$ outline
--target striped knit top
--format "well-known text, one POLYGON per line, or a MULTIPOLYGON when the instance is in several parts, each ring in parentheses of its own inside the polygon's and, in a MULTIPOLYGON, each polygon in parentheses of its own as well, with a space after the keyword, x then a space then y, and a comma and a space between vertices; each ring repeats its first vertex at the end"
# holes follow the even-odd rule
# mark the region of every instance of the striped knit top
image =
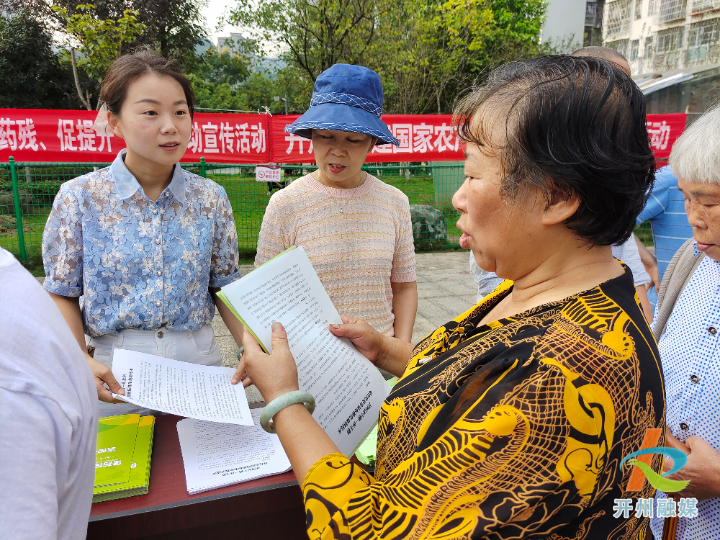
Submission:
POLYGON ((303 246, 315 270, 339 313, 363 319, 383 334, 393 335, 394 317, 392 310, 392 295, 391 282, 411 282, 416 280, 414 247, 408 197, 399 190, 368 174, 364 182, 355 189, 339 189, 326 186, 308 174, 273 195, 266 209, 259 235, 255 268, 293 245, 303 246))

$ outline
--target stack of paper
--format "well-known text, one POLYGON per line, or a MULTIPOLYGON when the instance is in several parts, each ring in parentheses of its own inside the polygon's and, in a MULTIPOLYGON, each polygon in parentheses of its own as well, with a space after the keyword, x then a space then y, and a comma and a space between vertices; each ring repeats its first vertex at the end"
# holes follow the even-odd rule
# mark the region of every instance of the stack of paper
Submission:
POLYGON ((99 423, 97 445, 95 483, 93 493, 93 502, 98 502, 148 493, 154 422, 155 418, 151 416, 141 417, 137 414, 100 418, 99 423))
POLYGON ((177 423, 177 427, 186 477, 187 489, 191 495, 218 488, 285 472, 291 469, 290 463, 277 436, 267 433, 260 427, 259 420, 262 409, 250 410, 255 426, 244 426, 189 419, 185 419, 177 423))
POLYGON ((347 338, 338 338, 330 332, 329 324, 342 324, 342 320, 312 266, 303 248, 298 246, 283 253, 228 286, 223 287, 218 295, 255 337, 266 351, 271 352, 271 327, 274 321, 282 322, 287 332, 288 344, 297 365, 300 389, 309 392, 314 398, 316 406, 313 416, 343 454, 350 457, 376 423, 381 406, 390 390, 377 368, 363 356, 347 338))

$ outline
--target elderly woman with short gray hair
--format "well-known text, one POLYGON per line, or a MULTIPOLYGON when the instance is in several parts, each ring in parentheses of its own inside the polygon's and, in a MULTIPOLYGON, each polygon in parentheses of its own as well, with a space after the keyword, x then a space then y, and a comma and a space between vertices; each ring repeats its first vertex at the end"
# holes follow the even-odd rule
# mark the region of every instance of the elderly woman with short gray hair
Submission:
MULTIPOLYGON (((627 518, 613 510, 619 498, 653 497, 654 489, 646 483, 636 492, 627 491, 631 467, 619 467, 624 457, 640 449, 647 432, 663 432, 665 404, 657 348, 636 299, 631 272, 612 257, 610 245, 629 238, 653 178, 655 165, 645 127, 645 105, 641 91, 625 73, 602 59, 554 56, 513 63, 493 72, 486 84, 472 92, 457 109, 460 136, 466 141, 465 181, 452 200, 460 216, 461 245, 472 250, 479 266, 506 279, 491 295, 426 337, 415 347, 379 333, 361 321, 345 316, 344 324, 330 327, 335 335, 349 337, 361 352, 379 367, 401 377, 380 410, 376 467, 373 476, 343 456, 303 405, 289 405, 274 416, 275 428, 303 488, 309 536, 313 539, 349 538, 508 538, 645 538, 648 516, 627 518)), ((272 355, 265 355, 248 332, 244 336, 247 372, 268 402, 298 388, 297 371, 281 324, 273 324, 272 355)), ((662 458, 657 455, 650 464, 658 472, 662 458)))
MULTIPOLYGON (((657 312, 653 327, 661 357, 667 398, 667 445, 679 449, 688 454, 687 464, 670 478, 677 480, 689 480, 688 486, 677 494, 686 506, 691 501, 691 513, 686 509, 676 523, 677 531, 666 531, 662 538, 720 540, 720 336, 717 331, 720 327, 720 107, 716 107, 699 118, 674 144, 670 158, 670 167, 678 179, 678 187, 685 199, 685 208, 694 236, 678 250, 665 272, 658 296, 657 312)), ((663 526, 662 517, 656 517, 651 524, 655 536, 659 539, 663 526)), ((665 493, 657 493, 659 504, 675 506, 673 501, 666 501, 665 493)), ((665 468, 669 470, 671 463, 666 460, 665 468)))

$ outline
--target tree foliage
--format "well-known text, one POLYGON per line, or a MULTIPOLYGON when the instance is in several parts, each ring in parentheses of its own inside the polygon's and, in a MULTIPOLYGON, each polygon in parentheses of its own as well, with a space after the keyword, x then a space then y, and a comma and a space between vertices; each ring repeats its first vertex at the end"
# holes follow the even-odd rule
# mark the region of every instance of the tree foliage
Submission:
POLYGON ((198 101, 197 107, 220 110, 263 111, 267 108, 272 114, 285 114, 285 102, 274 98, 288 98, 289 110, 305 110, 295 98, 303 92, 293 83, 298 79, 285 68, 269 74, 250 70, 255 60, 254 57, 227 51, 219 52, 213 48, 209 48, 200 59, 196 67, 189 75, 198 101))
POLYGON ((389 79, 400 89, 408 89, 401 94, 391 96, 397 108, 404 112, 451 112, 456 96, 465 92, 474 84, 481 81, 492 69, 509 61, 536 56, 542 52, 539 38, 545 11, 545 3, 540 0, 416 0, 408 14, 410 47, 393 57, 401 62, 390 62, 384 66, 389 79))
MULTIPOLYGON (((90 108, 89 94, 97 96, 98 82, 115 56, 145 46, 182 63, 191 78, 201 107, 253 111, 268 108, 274 113, 285 113, 285 98, 290 111, 305 111, 317 75, 336 63, 360 64, 376 70, 383 79, 386 113, 451 113, 455 100, 499 64, 548 52, 548 47, 538 42, 545 11, 545 0, 237 0, 228 22, 244 26, 250 33, 250 41, 240 44, 241 54, 234 50, 222 54, 212 48, 202 55, 196 57, 195 46, 203 41, 205 23, 199 11, 207 0, 95 0, 92 9, 73 0, 0 0, 0 10, 10 11, 29 7, 28 17, 47 26, 54 33, 75 35, 86 47, 77 59, 80 67, 76 83, 78 97, 90 108), (273 71, 259 69, 252 54, 263 50, 270 55, 272 45, 286 67, 273 71)), ((70 55, 60 58, 60 69, 71 63, 70 55)))
MULTIPOLYGON (((55 7, 51 8, 64 19, 67 33, 79 42, 80 59, 76 60, 74 43, 70 43, 70 56, 79 99, 85 105, 88 110, 92 110, 89 91, 85 89, 84 95, 79 81, 78 66, 82 68, 88 77, 99 85, 110 66, 120 56, 122 46, 133 41, 135 37, 146 28, 143 24, 137 22, 137 11, 125 10, 118 20, 99 18, 95 12, 95 6, 91 4, 82 4, 77 6, 75 14, 68 14, 67 9, 55 7)), ((97 102, 98 108, 100 104, 99 98, 97 102)))
MULTIPOLYGON (((145 26, 145 31, 137 35, 132 42, 124 44, 121 48, 122 53, 143 47, 151 49, 166 57, 177 60, 187 69, 194 67, 197 60, 195 46, 201 44, 206 34, 205 26, 206 22, 200 10, 208 0, 94 0, 94 11, 98 19, 118 21, 127 10, 137 12, 137 22, 145 26)), ((0 0, 0 9, 10 13, 26 9, 37 20, 49 25, 55 32, 66 33, 67 19, 52 7, 64 9, 68 15, 78 14, 78 0, 0 0)))
POLYGON ((61 65, 58 56, 52 51, 52 36, 48 29, 37 21, 28 12, 21 12, 14 17, 0 17, 0 81, 0 107, 7 108, 73 108, 78 105, 72 97, 73 91, 71 73, 61 65))
POLYGON ((77 10, 75 14, 69 15, 65 8, 54 8, 65 19, 67 32, 80 42, 79 51, 82 55, 77 65, 82 68, 90 78, 100 82, 111 65, 121 54, 121 49, 123 45, 134 41, 135 37, 146 28, 144 24, 137 22, 138 11, 125 10, 120 18, 116 20, 99 18, 95 12, 95 6, 91 4, 77 5, 77 10))
POLYGON ((336 63, 361 64, 377 71, 383 78, 387 112, 411 113, 450 112, 456 96, 484 77, 493 68, 508 61, 535 56, 541 53, 539 37, 546 7, 544 0, 239 0, 231 15, 232 22, 254 29, 252 37, 259 41, 273 41, 278 43, 287 61, 301 73, 305 95, 319 73, 336 63))
POLYGON ((198 61, 194 48, 202 43, 207 32, 205 28, 206 22, 200 11, 207 1, 199 0, 135 0, 132 8, 138 11, 138 21, 146 25, 147 31, 136 39, 135 46, 149 46, 155 48, 163 57, 175 59, 186 69, 192 69, 198 61))
POLYGON ((379 45, 379 21, 392 11, 396 2, 389 0, 237 0, 237 7, 231 12, 230 21, 248 27, 255 40, 275 40, 287 48, 289 56, 297 67, 304 71, 311 81, 335 63, 363 64, 372 54, 372 49, 379 45))
POLYGON ((200 78, 211 84, 218 84, 227 83, 230 85, 237 85, 246 79, 250 73, 249 65, 250 61, 246 56, 227 51, 221 52, 211 46, 205 52, 193 73, 200 78))

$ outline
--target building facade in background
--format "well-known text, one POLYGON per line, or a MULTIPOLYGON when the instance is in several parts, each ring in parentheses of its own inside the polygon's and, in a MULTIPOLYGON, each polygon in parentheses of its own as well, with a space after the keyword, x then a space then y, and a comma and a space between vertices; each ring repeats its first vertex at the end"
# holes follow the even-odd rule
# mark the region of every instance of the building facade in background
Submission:
POLYGON ((231 32, 229 37, 225 37, 219 36, 217 39, 217 50, 221 53, 236 53, 244 51, 243 46, 248 40, 240 33, 231 32))
MULTIPOLYGON (((604 46, 617 50, 628 59, 634 78, 648 98, 648 113, 691 112, 702 113, 712 101, 717 98, 720 91, 720 0, 607 0, 604 4, 602 30, 604 46)), ((591 2, 587 2, 589 14, 591 2)))
POLYGON ((583 46, 602 46, 603 40, 602 26, 604 10, 605 0, 598 0, 594 1, 588 1, 584 4, 586 9, 585 16, 584 31, 583 46))

